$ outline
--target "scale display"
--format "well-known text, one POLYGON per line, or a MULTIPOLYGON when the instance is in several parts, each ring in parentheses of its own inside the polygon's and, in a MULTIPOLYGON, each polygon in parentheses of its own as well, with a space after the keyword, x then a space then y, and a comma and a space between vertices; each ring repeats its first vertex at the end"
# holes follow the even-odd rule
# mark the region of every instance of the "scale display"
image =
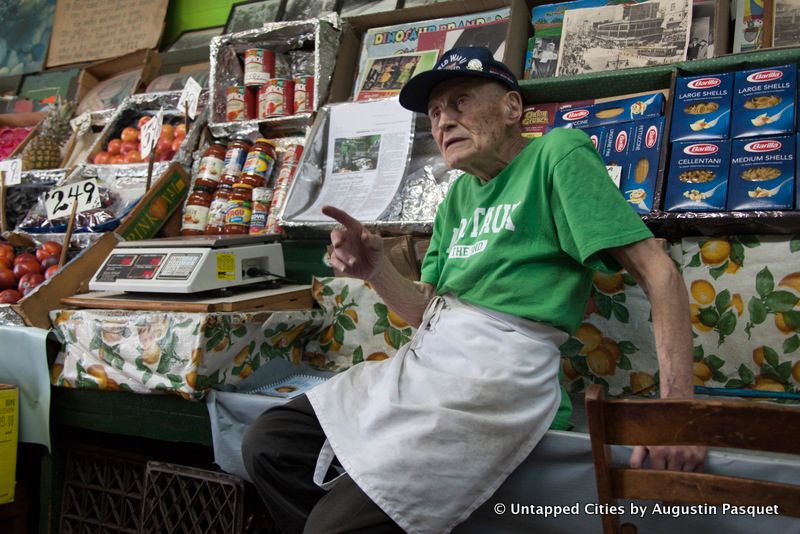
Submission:
POLYGON ((107 282, 112 282, 119 279, 148 280, 153 278, 164 260, 165 254, 112 254, 97 276, 97 280, 107 282))

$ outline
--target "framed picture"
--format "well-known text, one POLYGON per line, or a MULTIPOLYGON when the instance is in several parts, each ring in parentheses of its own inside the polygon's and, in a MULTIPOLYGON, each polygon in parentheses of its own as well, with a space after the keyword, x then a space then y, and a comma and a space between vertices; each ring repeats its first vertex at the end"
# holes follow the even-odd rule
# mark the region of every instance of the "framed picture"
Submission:
POLYGON ((207 47, 213 37, 223 34, 224 26, 217 26, 184 31, 178 37, 166 51, 169 52, 198 48, 207 47))
POLYGON ((232 5, 225 27, 224 33, 234 33, 257 28, 261 28, 264 23, 280 20, 282 14, 283 0, 250 0, 241 2, 232 5))
POLYGON ((385 11, 393 10, 397 8, 398 0, 342 0, 340 8, 340 13, 342 17, 350 17, 385 11))
POLYGON ((305 20, 318 17, 325 13, 337 11, 338 0, 286 0, 285 10, 280 19, 286 21, 299 20, 305 20))

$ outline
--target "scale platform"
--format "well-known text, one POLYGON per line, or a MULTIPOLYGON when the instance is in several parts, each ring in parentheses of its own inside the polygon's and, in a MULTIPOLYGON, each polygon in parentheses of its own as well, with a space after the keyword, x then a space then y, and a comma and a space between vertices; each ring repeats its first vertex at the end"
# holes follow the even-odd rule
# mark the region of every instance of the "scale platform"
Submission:
POLYGON ((120 242, 111 253, 89 283, 89 290, 160 293, 197 293, 268 281, 285 276, 285 271, 281 245, 269 236, 191 236, 185 237, 120 242))

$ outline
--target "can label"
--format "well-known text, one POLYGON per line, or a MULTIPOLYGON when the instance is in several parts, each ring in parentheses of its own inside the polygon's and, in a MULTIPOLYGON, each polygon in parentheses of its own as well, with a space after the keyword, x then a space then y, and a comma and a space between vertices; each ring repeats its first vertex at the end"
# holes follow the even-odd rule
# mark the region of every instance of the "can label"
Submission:
POLYGON ((254 174, 260 176, 266 180, 271 175, 274 164, 274 159, 264 152, 253 150, 248 153, 242 172, 242 174, 254 174))
POLYGON ((222 172, 224 161, 216 157, 208 156, 201 159, 200 167, 198 172, 197 179, 209 180, 214 182, 219 183, 222 172))
POLYGON ((249 233, 252 235, 261 235, 266 233, 266 228, 270 204, 273 193, 270 188, 253 188, 253 205, 249 233))
POLYGON ((236 85, 228 87, 226 95, 226 117, 228 121, 233 121, 244 120, 247 118, 245 105, 246 89, 244 85, 236 85))
POLYGON ((294 78, 294 114, 300 113, 311 112, 313 109, 314 91, 314 76, 302 76, 294 78))
POLYGON ((237 177, 241 174, 244 165, 247 158, 248 151, 244 148, 231 148, 227 150, 224 161, 222 174, 237 177))
POLYGON ((248 201, 238 200, 230 200, 225 217, 225 225, 249 226, 252 214, 252 203, 248 201))
POLYGON ((265 118, 279 116, 287 116, 293 114, 294 97, 294 81, 286 79, 270 79, 265 85, 258 89, 258 114, 259 118, 265 118))
POLYGON ((214 199, 209 209, 208 220, 206 227, 206 230, 213 228, 222 228, 225 222, 225 218, 227 211, 229 201, 226 199, 214 199))
POLYGON ((209 207, 198 205, 186 205, 182 219, 182 230, 192 230, 205 231, 209 213, 209 207))
POLYGON ((265 229, 265 233, 270 234, 277 234, 281 232, 281 229, 278 223, 277 215, 282 207, 287 195, 287 189, 276 189, 270 204, 270 209, 267 222, 265 229))
POLYGON ((273 52, 269 50, 257 48, 245 50, 244 61, 244 84, 248 86, 257 85, 263 85, 274 77, 275 67, 275 57, 273 52))

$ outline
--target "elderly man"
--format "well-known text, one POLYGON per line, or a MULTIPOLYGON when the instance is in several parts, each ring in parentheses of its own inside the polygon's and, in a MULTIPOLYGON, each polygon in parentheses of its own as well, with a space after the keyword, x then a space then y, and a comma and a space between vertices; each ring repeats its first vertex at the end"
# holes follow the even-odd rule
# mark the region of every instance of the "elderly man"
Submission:
MULTIPOLYGON (((428 115, 435 139, 448 167, 464 170, 439 208, 420 283, 402 278, 383 254, 381 240, 344 212, 329 206, 323 211, 344 225, 331 233, 334 269, 369 281, 389 307, 419 329, 413 340, 388 361, 361 363, 280 408, 265 413, 251 426, 243 447, 246 466, 274 518, 283 532, 384 532, 447 533, 486 500, 533 449, 555 418, 561 399, 558 381, 559 347, 580 324, 590 292, 593 268, 613 272, 624 266, 649 295, 658 351, 662 397, 692 397, 690 317, 685 285, 672 263, 613 184, 588 137, 579 130, 559 129, 530 142, 520 136, 521 94, 514 75, 484 48, 460 48, 447 51, 432 70, 412 78, 399 95, 402 106, 428 115)), ((636 448, 630 464, 641 467, 648 455, 653 469, 699 470, 705 456, 702 448, 636 448)))

